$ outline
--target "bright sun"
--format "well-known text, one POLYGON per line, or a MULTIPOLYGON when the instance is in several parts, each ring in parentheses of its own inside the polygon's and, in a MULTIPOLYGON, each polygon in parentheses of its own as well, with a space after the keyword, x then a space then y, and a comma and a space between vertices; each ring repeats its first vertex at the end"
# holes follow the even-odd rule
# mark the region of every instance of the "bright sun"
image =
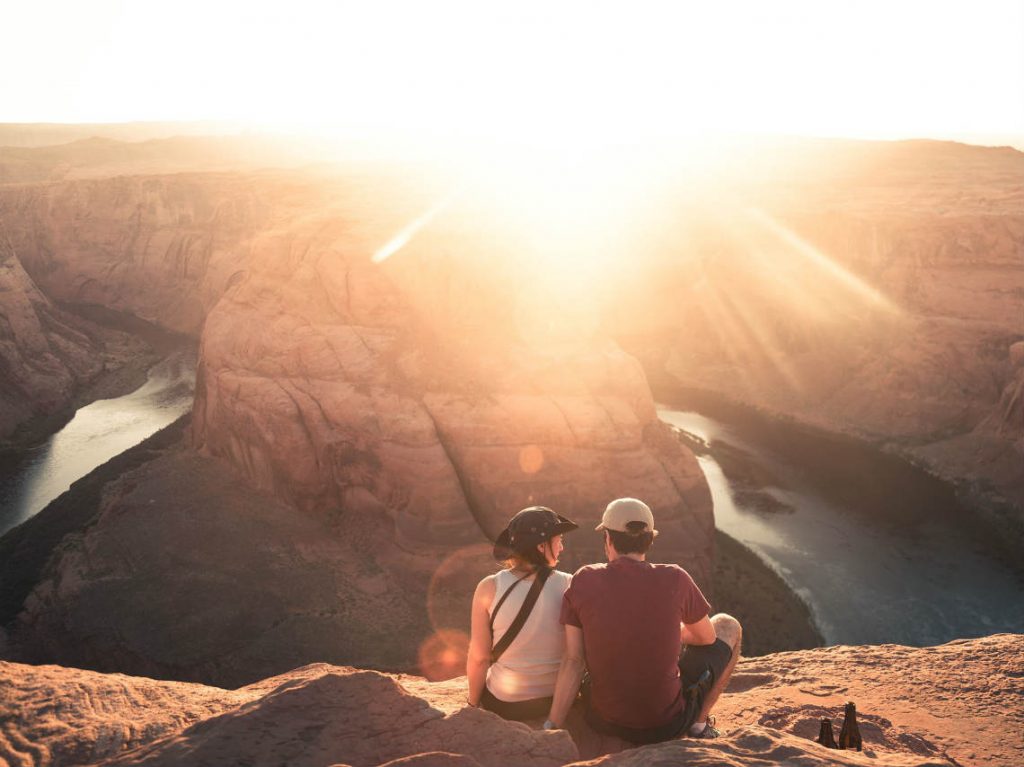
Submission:
POLYGON ((1024 72, 1024 5, 1017 0, 978 0, 824 3, 813 0, 742 0, 704 4, 650 0, 531 0, 487 2, 475 0, 294 0, 288 3, 182 0, 172 8, 150 0, 39 0, 7 8, 7 28, 21 30, 0 48, 0 73, 4 94, 0 121, 110 122, 129 120, 229 120, 260 126, 414 141, 420 139, 555 140, 564 145, 741 131, 884 138, 1016 134, 1024 132, 1024 72))
POLYGON ((517 247, 517 258, 534 265, 541 285, 563 297, 591 294, 609 278, 611 270, 635 244, 634 229, 641 210, 650 205, 659 177, 670 170, 664 156, 587 141, 554 142, 550 140, 492 141, 454 147, 447 156, 435 147, 431 156, 451 179, 450 188, 378 249, 373 260, 379 263, 399 252, 425 227, 444 226, 442 219, 460 218, 484 221, 517 247))

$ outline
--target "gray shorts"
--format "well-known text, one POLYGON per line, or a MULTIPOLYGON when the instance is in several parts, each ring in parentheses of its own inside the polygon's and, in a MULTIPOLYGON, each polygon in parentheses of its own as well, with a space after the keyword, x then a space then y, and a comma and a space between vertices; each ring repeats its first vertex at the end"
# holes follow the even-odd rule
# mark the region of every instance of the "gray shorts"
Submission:
POLYGON ((647 744, 661 742, 684 736, 695 721, 709 692, 717 680, 722 677, 732 657, 732 649, 723 639, 717 639, 713 644, 702 646, 684 646, 678 662, 681 680, 681 694, 686 705, 677 717, 661 726, 643 729, 627 727, 604 721, 589 706, 589 678, 585 677, 582 690, 585 703, 584 715, 587 722, 596 731, 621 738, 636 744, 647 744))
POLYGON ((713 644, 702 646, 684 646, 679 661, 683 695, 686 700, 685 719, 677 734, 683 734, 692 725, 703 706, 706 696, 717 680, 722 677, 732 657, 732 649, 723 639, 717 639, 713 644))

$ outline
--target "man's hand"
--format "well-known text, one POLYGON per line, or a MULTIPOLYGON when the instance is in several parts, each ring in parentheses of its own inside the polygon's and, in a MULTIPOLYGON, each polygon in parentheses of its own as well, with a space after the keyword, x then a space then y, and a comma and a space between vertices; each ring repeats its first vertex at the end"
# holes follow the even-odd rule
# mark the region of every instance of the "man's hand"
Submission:
POLYGON ((582 630, 575 626, 565 624, 566 647, 558 674, 551 710, 548 719, 553 728, 559 729, 563 728, 568 712, 578 693, 585 669, 585 660, 582 630))
POLYGON ((684 645, 711 645, 716 641, 717 637, 714 627, 708 615, 706 615, 699 621, 692 624, 681 624, 681 643, 684 645))

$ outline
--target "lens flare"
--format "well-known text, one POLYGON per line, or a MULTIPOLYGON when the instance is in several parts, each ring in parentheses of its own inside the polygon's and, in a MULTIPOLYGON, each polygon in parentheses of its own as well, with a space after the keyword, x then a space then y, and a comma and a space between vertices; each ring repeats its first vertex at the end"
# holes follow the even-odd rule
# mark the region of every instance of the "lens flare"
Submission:
POLYGON ((470 627, 471 602, 476 586, 482 578, 494 572, 497 566, 494 559, 490 542, 461 547, 444 559, 434 571, 427 589, 427 610, 431 625, 436 632, 443 633, 449 630, 468 632, 470 627))
POLYGON ((519 465, 524 474, 535 474, 541 470, 545 462, 544 451, 538 446, 533 444, 522 447, 519 453, 519 465))
POLYGON ((391 239, 375 252, 371 260, 375 263, 381 263, 396 253, 408 244, 418 232, 430 223, 451 204, 454 194, 444 198, 400 230, 391 239))
POLYGON ((441 681, 464 675, 469 643, 469 637, 465 632, 450 630, 436 632, 426 639, 420 646, 418 653, 418 664, 421 674, 430 681, 441 681))

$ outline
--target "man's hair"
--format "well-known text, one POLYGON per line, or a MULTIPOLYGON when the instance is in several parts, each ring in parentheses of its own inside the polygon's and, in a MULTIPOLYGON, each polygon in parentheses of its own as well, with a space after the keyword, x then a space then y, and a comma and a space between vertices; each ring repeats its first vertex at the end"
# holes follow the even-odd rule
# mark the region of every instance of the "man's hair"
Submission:
POLYGON ((628 554, 632 553, 645 554, 650 548, 654 539, 654 532, 649 530, 644 522, 630 522, 626 524, 627 531, 606 530, 609 536, 612 545, 618 554, 628 554))

